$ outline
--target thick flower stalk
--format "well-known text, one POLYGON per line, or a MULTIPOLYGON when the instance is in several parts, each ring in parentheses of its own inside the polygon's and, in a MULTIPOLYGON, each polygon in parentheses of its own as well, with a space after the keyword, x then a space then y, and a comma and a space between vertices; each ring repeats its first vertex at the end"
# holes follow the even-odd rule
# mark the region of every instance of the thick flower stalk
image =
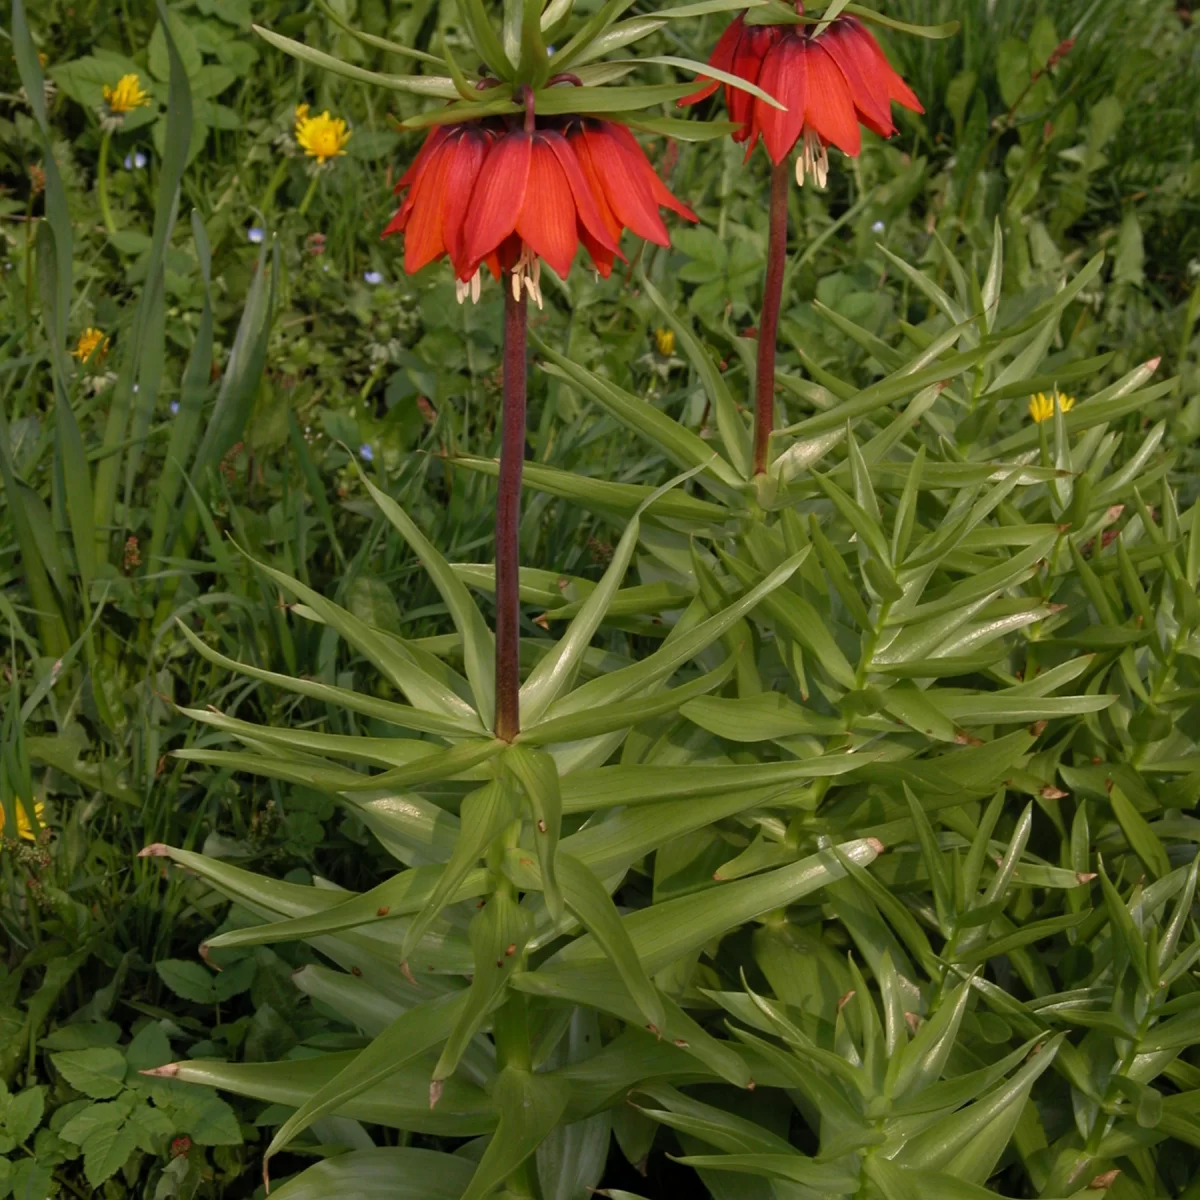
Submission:
MULTIPOLYGON (((770 206, 768 258, 762 312, 758 328, 758 359, 756 381, 754 472, 765 473, 774 416, 776 338, 787 242, 787 158, 798 145, 795 178, 802 187, 810 177, 821 188, 827 184, 830 145, 851 157, 859 156, 862 146, 861 125, 885 138, 896 132, 890 108, 893 101, 915 112, 924 111, 917 97, 890 65, 876 40, 857 18, 838 16, 818 35, 814 24, 747 25, 742 13, 724 30, 708 65, 746 80, 783 104, 783 110, 729 84, 724 84, 727 111, 739 127, 732 135, 736 142, 747 143, 746 158, 761 139, 773 166, 770 206)), ((693 104, 711 95, 722 85, 713 79, 678 103, 693 104)))
POLYGON ((662 184, 630 130, 612 121, 573 116, 538 119, 532 89, 517 92, 525 107, 524 117, 479 119, 434 127, 395 189, 405 197, 382 236, 400 233, 404 239, 404 270, 411 274, 446 256, 454 271, 459 301, 479 299, 484 266, 498 280, 506 274, 502 443, 496 527, 496 735, 510 742, 519 731, 518 692, 519 625, 518 550, 519 503, 525 438, 527 301, 542 306, 541 265, 544 260, 560 276, 566 278, 581 243, 597 272, 607 278, 621 252, 619 243, 624 230, 665 246, 669 236, 658 209, 665 207, 692 221, 697 217, 662 184))

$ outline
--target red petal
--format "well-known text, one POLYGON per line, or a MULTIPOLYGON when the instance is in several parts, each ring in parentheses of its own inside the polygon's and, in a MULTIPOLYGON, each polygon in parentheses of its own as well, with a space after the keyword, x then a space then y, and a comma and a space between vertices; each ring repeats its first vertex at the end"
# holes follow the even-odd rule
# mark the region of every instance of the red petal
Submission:
POLYGON ((600 124, 585 130, 575 142, 580 162, 594 192, 604 196, 616 220, 639 236, 662 245, 669 245, 666 228, 658 214, 657 205, 645 181, 636 170, 623 146, 600 124))
POLYGON ((859 26, 858 33, 865 51, 873 57, 878 72, 886 86, 889 97, 911 111, 921 113, 925 111, 917 97, 891 66, 878 42, 868 30, 855 20, 854 24, 859 26))
MULTIPOLYGON (((780 40, 781 35, 778 27, 768 26, 748 26, 735 51, 730 71, 749 82, 758 84, 767 57, 780 40)), ((727 84, 725 90, 726 105, 730 119, 746 127, 751 119, 756 101, 750 93, 727 84)))
POLYGON ((808 98, 805 113, 805 124, 811 126, 823 140, 836 146, 852 158, 861 152, 861 133, 848 82, 835 61, 819 42, 809 39, 804 44, 806 64, 808 71, 808 98))
POLYGON ((755 132, 761 131, 766 150, 777 166, 790 152, 800 135, 808 102, 808 71, 805 50, 801 37, 789 34, 774 47, 764 63, 757 85, 785 106, 784 112, 758 99, 754 100, 753 119, 755 132))
POLYGON ((406 171, 395 186, 394 193, 398 194, 415 180, 432 153, 450 133, 454 126, 436 126, 430 132, 417 155, 406 171))
POLYGON ((516 231, 527 245, 562 277, 567 276, 578 244, 575 201, 568 180, 555 154, 540 133, 533 138, 524 202, 516 224, 516 231))
POLYGON ((461 277, 463 269, 468 265, 462 255, 462 249, 465 215, 482 165, 487 156, 491 139, 483 130, 468 129, 452 143, 452 158, 446 175, 443 220, 443 239, 457 275, 461 277))
POLYGON ((890 137, 896 130, 891 118, 890 100, 886 83, 880 74, 872 51, 861 43, 861 35, 866 32, 855 23, 835 21, 827 36, 820 43, 837 64, 846 78, 853 101, 864 124, 882 137, 890 137))
POLYGON ((442 234, 446 174, 455 149, 454 142, 443 141, 434 152, 425 169, 420 174, 411 193, 411 215, 405 230, 405 249, 404 270, 411 275, 446 252, 442 234))
POLYGON ((513 131, 499 138, 492 147, 480 170, 475 193, 471 196, 464 224, 460 257, 465 269, 471 267, 469 274, 473 274, 474 266, 495 250, 515 229, 526 195, 532 147, 532 136, 522 131, 513 131))
POLYGON ((554 153, 571 188, 581 227, 586 229, 596 243, 612 251, 616 251, 618 234, 610 233, 574 150, 563 135, 555 131, 547 130, 539 134, 554 153))
POLYGON ((385 238, 403 230, 406 223, 408 214, 406 210, 402 208, 392 218, 382 231, 381 238, 385 238))
MULTIPOLYGON (((733 54, 744 27, 743 17, 740 13, 721 35, 712 54, 708 60, 709 65, 724 71, 729 71, 733 60, 733 54)), ((676 103, 681 107, 696 103, 713 94, 720 86, 719 81, 709 81, 697 91, 681 99, 676 103)), ((706 78, 700 74, 699 79, 706 78)))
POLYGON ((635 158, 640 165, 642 175, 649 187, 656 204, 670 209, 686 219, 697 222, 698 217, 686 204, 676 198, 667 188, 647 158, 645 152, 628 127, 613 122, 608 124, 612 134, 620 140, 628 153, 635 158))
POLYGON ((625 262, 625 257, 619 253, 598 242, 581 222, 578 227, 579 238, 591 258, 596 269, 602 277, 608 278, 611 273, 614 258, 619 255, 625 262))

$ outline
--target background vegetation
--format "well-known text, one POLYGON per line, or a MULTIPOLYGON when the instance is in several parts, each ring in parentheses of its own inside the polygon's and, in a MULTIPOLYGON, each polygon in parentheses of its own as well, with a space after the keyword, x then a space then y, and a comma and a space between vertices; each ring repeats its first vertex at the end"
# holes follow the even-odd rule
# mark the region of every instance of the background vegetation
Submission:
MULTIPOLYGON (((47 76, 44 131, 8 50, 0 55, 0 619, 7 633, 0 697, 4 957, 0 958, 0 1195, 248 1196, 261 1193, 260 1154, 287 1109, 136 1074, 177 1057, 258 1063, 363 1045, 359 1031, 293 984, 293 972, 322 958, 301 942, 230 952, 216 975, 195 954, 202 939, 250 920, 203 881, 136 852, 160 841, 290 881, 368 890, 395 867, 362 818, 317 788, 173 757, 171 751, 228 749, 230 734, 178 712, 207 706, 262 725, 356 733, 325 705, 237 676, 196 654, 178 619, 224 656, 295 677, 385 694, 369 664, 326 625, 295 619, 278 587, 234 549, 297 579, 369 624, 436 649, 451 629, 444 601, 363 488, 356 463, 455 564, 490 558, 492 481, 452 460, 497 451, 500 294, 460 308, 443 267, 404 277, 396 247, 378 239, 417 139, 394 128, 417 104, 306 69, 253 38, 250 20, 372 66, 376 60, 308 0, 192 0, 172 5, 172 33, 187 75, 191 117, 186 157, 168 111, 171 61, 153 7, 138 0, 46 0, 29 14, 47 76), (353 131, 346 157, 315 178, 289 136, 299 103, 347 117, 353 131), (135 70, 153 97, 108 142, 96 116, 102 85, 135 70), (95 327, 108 350, 68 364, 54 347, 95 327), (46 174, 58 167, 67 211, 48 212, 46 174), (102 219, 98 174, 104 147, 112 229, 102 219)), ((997 895, 1017 928, 1049 920, 1045 996, 1088 986, 1134 905, 1134 946, 1162 916, 1152 947, 1189 953, 1200 753, 1195 750, 1197 521, 1200 414, 1200 34, 1187 4, 1086 0, 896 1, 888 11, 914 21, 961 19, 961 34, 943 42, 890 38, 887 49, 928 109, 833 173, 828 193, 792 192, 793 251, 784 302, 782 423, 797 422, 878 381, 954 324, 938 297, 1002 248, 1001 329, 1015 329, 1105 250, 1020 383, 1092 396, 1156 357, 1161 385, 1111 421, 1121 445, 1073 468, 1095 475, 1084 513, 1123 503, 1141 523, 1129 543, 1169 544, 1180 571, 1147 553, 1130 576, 1114 551, 1103 594, 1175 648, 1160 677, 1108 645, 1129 708, 1118 793, 1078 765, 1106 740, 1096 729, 1061 734, 1076 757, 1012 784, 979 844, 998 857, 1032 834, 1041 865, 1096 877, 1090 846, 1123 862, 1087 899, 1046 900, 1032 885, 997 895)), ((699 328, 719 373, 742 394, 765 247, 764 165, 726 141, 681 145, 650 139, 653 161, 702 219, 602 282, 574 273, 534 323, 543 343, 706 435, 715 420, 701 376, 641 279, 699 328)), ((658 485, 675 472, 666 452, 630 433, 577 379, 534 371, 529 460, 588 479, 658 485)), ((1169 1138, 1155 1159, 1130 1136, 1113 1196, 1196 1196, 1198 1113, 1160 1106, 1200 1082, 1192 1034, 1177 1031, 1169 1077, 1117 1085, 1113 1110, 1169 1138)), ((602 577, 626 521, 619 514, 531 489, 522 522, 522 559, 573 599, 602 577)), ((655 1197, 698 1184, 668 1157, 697 1143, 621 1116, 603 1184, 655 1197)), ((1028 429, 1028 387, 1001 405, 943 414, 929 441, 944 456, 1057 450, 1028 429)), ((362 30, 430 49, 454 16, 431 0, 341 0, 334 9, 362 30)), ((1053 1162, 1036 1171, 1036 1133, 1023 1126, 993 1182, 1008 1195, 1052 1195, 1053 1162)), ((345 1117, 327 1117, 275 1165, 280 1178, 327 1148, 394 1141, 345 1117)), ((1071 1025, 1083 1070, 1108 1071, 1129 1029, 1096 1016, 1071 1025)), ((658 636, 642 613, 605 627, 595 644, 622 658, 644 654, 658 636)), ((722 24, 721 14, 665 28, 661 51, 705 58, 722 24)), ((1018 1046, 1034 1033, 990 1010, 970 1019, 963 1045, 1018 1046)), ((1100 609, 1086 573, 1065 554, 1044 600, 1100 609)), ((846 949, 868 937, 836 910, 816 926, 840 985, 846 949)), ((955 897, 912 901, 922 925, 935 929, 978 904, 954 878, 955 897)), ((1051 1143, 1079 1116, 1062 1080, 1041 1105, 1051 1143)), ((1104 1000, 1159 968, 1126 945, 1104 1000)), ((985 822, 982 804, 965 827, 938 826, 939 849, 964 856, 985 822)), ((718 713, 692 727, 739 762, 742 740, 718 713)), ((1173 1013, 1194 1014, 1194 955, 1171 975, 1173 1013)), ((1041 485, 1019 519, 1058 521, 1070 503, 1041 485)), ((708 1171, 703 1182, 717 1196, 766 1196, 744 1177, 708 1171)), ((760 957, 755 981, 790 999, 760 957)), ((654 583, 662 566, 641 555, 638 582, 654 583)), ((707 846, 677 861, 713 871, 707 846)), ((931 532, 944 513, 929 507, 917 525, 931 532)))

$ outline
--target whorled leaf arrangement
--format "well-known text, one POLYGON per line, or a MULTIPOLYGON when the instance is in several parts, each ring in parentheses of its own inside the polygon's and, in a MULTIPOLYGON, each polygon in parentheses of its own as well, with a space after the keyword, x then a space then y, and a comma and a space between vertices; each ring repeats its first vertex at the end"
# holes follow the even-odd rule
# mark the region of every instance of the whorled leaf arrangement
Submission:
POLYGON ((536 1176, 596 1186, 612 1129, 633 1162, 649 1149, 655 1122, 672 1127, 690 1163, 715 1190, 733 1173, 765 1177, 789 1196, 985 1196, 998 1176, 1045 1198, 1090 1193, 1166 1138, 1200 1146, 1200 1078, 1181 1054, 1196 1041, 1195 824, 1176 810, 1195 804, 1200 772, 1185 717, 1195 691, 1200 521, 1176 512, 1157 426, 1123 454, 1111 425, 1161 392, 1150 363, 1043 426, 977 445, 1005 402, 1035 389, 1055 318, 1099 268, 1093 263, 1041 310, 1006 329, 997 318, 999 243, 988 279, 934 298, 954 324, 912 356, 857 331, 889 375, 862 391, 814 369, 820 383, 786 382, 820 410, 784 432, 766 479, 747 471, 748 428, 725 381, 682 320, 666 312, 714 407, 717 435, 704 441, 639 399, 544 348, 545 365, 656 445, 690 477, 650 491, 529 469, 529 483, 629 520, 599 584, 523 572, 523 595, 564 633, 522 640, 522 734, 510 745, 490 736, 492 636, 468 588, 490 589, 491 566, 449 565, 384 491, 365 486, 436 583, 458 633, 429 647, 373 628, 288 576, 263 568, 299 617, 330 626, 378 677, 362 691, 268 673, 193 645, 213 662, 360 716, 360 736, 257 726, 205 709, 188 712, 245 749, 181 751, 184 758, 327 791, 360 816, 400 865, 367 894, 279 882, 188 851, 154 846, 262 920, 209 939, 208 950, 304 939, 326 963, 300 970, 295 984, 372 1040, 362 1048, 276 1064, 176 1063, 161 1072, 294 1107, 269 1149, 276 1153, 327 1113, 437 1136, 491 1135, 477 1163, 414 1149, 353 1153, 309 1169, 278 1194, 536 1194, 536 1176), (731 1093, 692 1084, 778 1089, 780 1124, 770 1131, 739 1114, 731 1093), (639 660, 591 645, 602 628, 656 638, 659 647, 639 660), (638 548, 654 565, 654 582, 622 587, 638 548), (839 957, 818 930, 833 921, 852 953, 839 957), (791 1119, 812 1132, 806 1150, 787 1135, 791 1119))

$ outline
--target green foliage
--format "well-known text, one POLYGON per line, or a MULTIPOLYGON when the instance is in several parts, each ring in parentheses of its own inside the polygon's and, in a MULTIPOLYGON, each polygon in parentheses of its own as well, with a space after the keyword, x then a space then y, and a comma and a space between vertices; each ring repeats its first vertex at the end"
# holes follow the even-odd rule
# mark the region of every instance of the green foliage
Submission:
POLYGON ((14 16, 0 137, 4 173, 0 369, 0 616, 9 632, 1 701, 0 1195, 250 1195, 265 1153, 280 1196, 631 1196, 1191 1196, 1200 1152, 1195 899, 1198 828, 1196 366, 1194 26, 1167 5, 892 5, 892 19, 963 23, 962 35, 932 42, 876 27, 929 112, 834 168, 830 194, 793 193, 772 467, 751 479, 748 412, 765 235, 763 168, 701 119, 631 115, 672 187, 702 218, 604 281, 551 281, 537 336, 522 541, 523 735, 510 747, 492 740, 491 520, 498 405, 499 295, 459 308, 439 267, 409 281, 376 236, 415 141, 392 126, 437 110, 482 61, 544 74, 548 46, 570 47, 598 109, 679 95, 730 14, 721 3, 668 12, 550 5, 537 29, 511 4, 488 37, 472 5, 183 3, 170 10, 54 0, 14 16), (346 158, 312 171, 290 136, 300 102, 352 117, 346 158), (251 15, 306 54, 331 53, 360 80, 401 71, 424 82, 382 93, 294 62, 249 33, 251 15), (95 115, 103 86, 135 71, 152 98, 106 140, 95 115), (107 354, 79 364, 67 352, 91 325, 112 338, 107 354), (1077 398, 1042 425, 1027 420, 1033 392, 1077 398), (636 90, 602 57, 639 55, 636 90), (113 232, 104 228, 96 173, 103 154, 113 232))

